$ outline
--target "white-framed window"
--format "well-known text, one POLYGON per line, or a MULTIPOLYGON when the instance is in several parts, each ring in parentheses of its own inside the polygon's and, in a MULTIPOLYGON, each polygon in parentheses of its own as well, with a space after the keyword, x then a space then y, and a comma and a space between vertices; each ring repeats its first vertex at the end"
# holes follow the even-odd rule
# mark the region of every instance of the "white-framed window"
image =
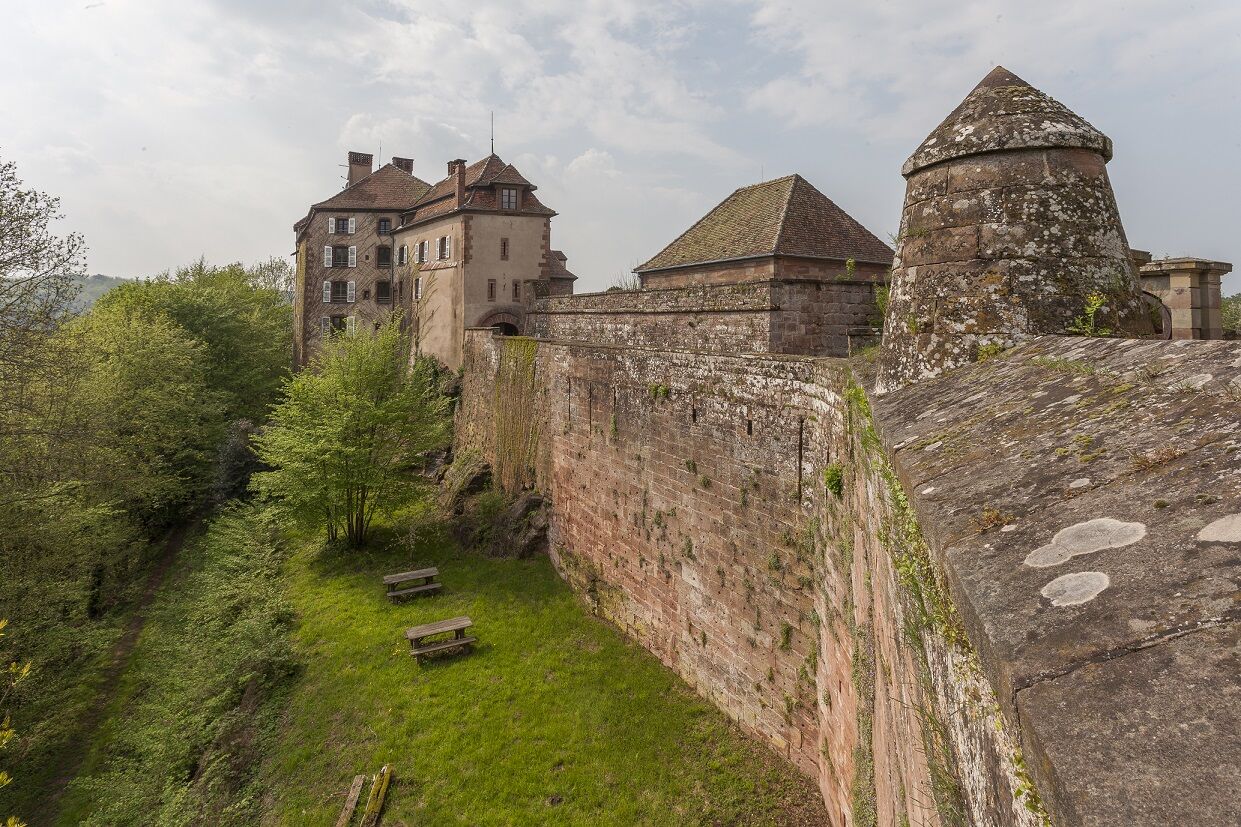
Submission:
POLYGON ((403 265, 407 264, 408 258, 408 246, 403 244, 399 246, 398 255, 398 264, 403 265))
POLYGON ((501 188, 501 208, 508 210, 516 210, 518 206, 518 190, 515 188, 501 188))
POLYGON ((422 285, 421 276, 414 279, 414 300, 418 301, 422 299, 422 285))
POLYGON ((451 236, 441 236, 437 241, 437 257, 441 260, 445 260, 451 257, 451 236))
POLYGON ((353 217, 346 218, 342 217, 328 217, 328 234, 352 234, 356 232, 356 219, 353 217))

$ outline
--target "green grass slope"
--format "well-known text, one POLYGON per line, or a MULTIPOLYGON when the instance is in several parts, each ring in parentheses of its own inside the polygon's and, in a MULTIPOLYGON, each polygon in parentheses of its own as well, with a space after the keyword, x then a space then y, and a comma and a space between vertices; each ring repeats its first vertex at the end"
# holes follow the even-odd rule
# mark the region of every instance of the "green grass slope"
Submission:
POLYGON ((431 530, 410 550, 405 539, 389 533, 371 552, 322 557, 313 546, 294 554, 289 565, 291 599, 299 620, 295 649, 306 668, 287 708, 282 735, 265 768, 267 824, 334 825, 352 777, 391 763, 394 773, 384 824, 820 824, 826 821, 816 786, 764 746, 746 737, 650 655, 586 612, 546 559, 494 560, 458 550, 439 530, 431 530), (416 663, 402 634, 407 627, 464 614, 472 617, 478 642, 474 654, 416 663), (440 567, 443 593, 392 606, 383 594, 382 574, 430 565, 440 567))

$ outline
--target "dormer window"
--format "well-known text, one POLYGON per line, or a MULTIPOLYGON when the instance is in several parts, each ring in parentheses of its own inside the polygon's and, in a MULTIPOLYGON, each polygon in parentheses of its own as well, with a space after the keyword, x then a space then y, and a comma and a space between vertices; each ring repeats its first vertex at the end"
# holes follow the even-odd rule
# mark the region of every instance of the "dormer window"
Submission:
POLYGON ((501 208, 507 210, 516 210, 518 203, 518 190, 515 188, 506 188, 501 189, 500 193, 501 197, 501 208))

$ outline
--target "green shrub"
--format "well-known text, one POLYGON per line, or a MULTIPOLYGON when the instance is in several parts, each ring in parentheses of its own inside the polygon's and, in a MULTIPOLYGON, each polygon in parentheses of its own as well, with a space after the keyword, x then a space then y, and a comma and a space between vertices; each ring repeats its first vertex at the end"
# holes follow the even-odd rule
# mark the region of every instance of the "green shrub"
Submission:
POLYGON ((823 478, 826 489, 839 499, 842 495, 843 490, 844 474, 843 466, 839 463, 831 463, 823 470, 823 478))

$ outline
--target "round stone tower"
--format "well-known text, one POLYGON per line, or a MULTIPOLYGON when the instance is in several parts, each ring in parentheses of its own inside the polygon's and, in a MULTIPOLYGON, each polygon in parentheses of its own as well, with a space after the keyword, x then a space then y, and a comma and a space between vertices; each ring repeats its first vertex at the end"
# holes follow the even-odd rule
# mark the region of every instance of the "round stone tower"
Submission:
POLYGON ((980 348, 1011 345, 1040 334, 1138 335, 1152 330, 1105 167, 1112 154, 1111 141, 1079 116, 1000 66, 990 72, 908 159, 902 169, 907 188, 885 322, 877 390, 882 393, 976 359, 980 348))

